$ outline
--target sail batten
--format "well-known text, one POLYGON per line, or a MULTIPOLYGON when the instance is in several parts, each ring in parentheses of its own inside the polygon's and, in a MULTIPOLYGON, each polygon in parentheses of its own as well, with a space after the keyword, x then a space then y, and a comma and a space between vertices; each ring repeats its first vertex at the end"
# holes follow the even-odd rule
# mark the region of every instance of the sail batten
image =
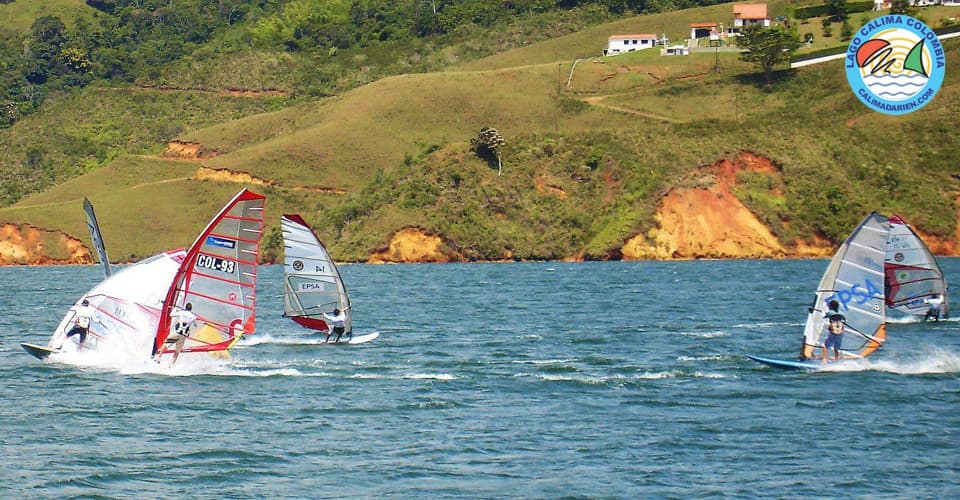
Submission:
POLYGON ((850 266, 855 267, 865 272, 877 275, 878 276, 883 276, 883 271, 878 269, 874 269, 860 264, 856 262, 844 260, 844 264, 846 264, 850 266))
MULTIPOLYGON (((871 246, 863 243, 854 241, 850 243, 850 247, 862 248, 863 249, 870 252, 874 252, 878 254, 883 254, 883 250, 871 246)), ((881 233, 884 234, 886 233, 881 233)))
MULTIPOLYGON (((217 276, 208 273, 196 272, 192 276, 207 278, 207 279, 220 281, 226 283, 243 287, 251 287, 252 285, 241 280, 239 280, 217 276)), ((255 276, 255 274, 249 273, 242 273, 251 276, 255 276)))

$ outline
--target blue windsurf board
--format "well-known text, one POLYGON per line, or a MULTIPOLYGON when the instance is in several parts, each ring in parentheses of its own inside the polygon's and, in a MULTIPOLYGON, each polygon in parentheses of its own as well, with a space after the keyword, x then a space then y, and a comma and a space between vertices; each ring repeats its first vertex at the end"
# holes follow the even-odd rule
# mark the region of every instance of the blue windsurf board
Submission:
POLYGON ((822 370, 826 365, 818 360, 808 360, 804 361, 798 360, 784 360, 748 355, 748 358, 766 365, 777 368, 784 369, 809 370, 822 370))

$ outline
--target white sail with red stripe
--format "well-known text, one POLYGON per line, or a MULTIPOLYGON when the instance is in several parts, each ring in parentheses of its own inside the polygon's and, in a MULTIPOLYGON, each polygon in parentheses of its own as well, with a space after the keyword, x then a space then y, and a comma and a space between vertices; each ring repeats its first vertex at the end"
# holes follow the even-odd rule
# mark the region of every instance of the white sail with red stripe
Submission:
POLYGON ((937 319, 949 317, 949 308, 945 276, 932 254, 921 239, 901 216, 895 215, 889 218, 891 227, 887 242, 885 262, 886 304, 888 315, 901 319, 923 320, 929 318, 937 319))
POLYGON ((189 249, 170 285, 163 303, 153 343, 153 354, 157 356, 174 352, 173 347, 166 342, 171 333, 171 316, 176 309, 191 304, 199 326, 191 331, 180 352, 220 352, 228 350, 243 336, 255 332, 256 280, 260 241, 264 226, 263 210, 265 197, 245 189, 237 194, 212 220, 189 249))
POLYGON ((284 214, 281 218, 281 225, 284 242, 284 315, 304 327, 327 332, 330 328, 323 316, 324 312, 330 313, 335 309, 343 311, 345 318, 345 332, 352 332, 352 323, 349 297, 341 276, 333 260, 320 240, 302 217, 297 214, 284 214))

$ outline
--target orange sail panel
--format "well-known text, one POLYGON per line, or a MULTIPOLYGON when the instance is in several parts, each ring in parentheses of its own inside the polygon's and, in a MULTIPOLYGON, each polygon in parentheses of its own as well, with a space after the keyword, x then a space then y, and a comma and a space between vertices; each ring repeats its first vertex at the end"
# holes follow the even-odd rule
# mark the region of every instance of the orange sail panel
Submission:
POLYGON ((165 297, 153 345, 153 355, 172 352, 171 347, 164 346, 171 333, 172 321, 171 316, 175 310, 191 304, 198 321, 180 352, 214 352, 227 350, 245 334, 252 334, 255 329, 256 280, 260 241, 264 226, 264 196, 245 189, 237 194, 211 221, 189 249, 165 297))

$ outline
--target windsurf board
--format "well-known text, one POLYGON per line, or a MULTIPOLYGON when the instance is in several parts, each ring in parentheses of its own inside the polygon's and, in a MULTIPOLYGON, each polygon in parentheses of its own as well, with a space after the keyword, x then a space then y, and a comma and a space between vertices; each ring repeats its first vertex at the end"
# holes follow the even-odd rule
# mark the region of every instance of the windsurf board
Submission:
POLYGON ((748 358, 766 365, 777 368, 784 369, 811 370, 822 370, 826 365, 819 360, 815 361, 811 360, 804 361, 796 360, 784 360, 748 355, 748 358))
POLYGON ((331 337, 331 341, 322 343, 321 345, 328 345, 332 346, 339 345, 355 345, 369 342, 379 337, 380 333, 378 332, 372 332, 372 333, 360 335, 355 335, 348 340, 345 336, 340 338, 342 342, 336 343, 332 340, 336 337, 331 337))
POLYGON ((21 346, 30 354, 39 359, 44 359, 50 355, 56 353, 61 351, 47 346, 41 346, 33 344, 27 343, 21 343, 21 346))

